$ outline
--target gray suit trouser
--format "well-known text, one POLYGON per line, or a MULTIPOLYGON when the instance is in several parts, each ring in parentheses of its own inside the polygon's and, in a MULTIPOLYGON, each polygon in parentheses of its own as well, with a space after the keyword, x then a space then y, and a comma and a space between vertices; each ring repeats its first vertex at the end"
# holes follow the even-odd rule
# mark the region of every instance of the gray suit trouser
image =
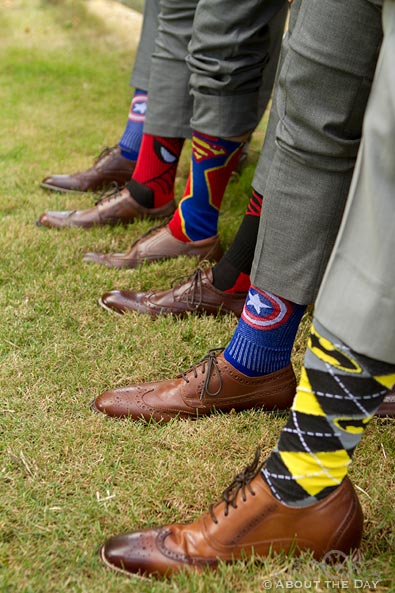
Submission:
POLYGON ((151 64, 151 58, 155 48, 155 43, 158 30, 158 18, 160 9, 159 4, 159 0, 145 0, 144 5, 143 23, 136 55, 134 62, 130 80, 130 85, 138 89, 148 91, 149 83, 151 64))
POLYGON ((204 133, 226 137, 237 136, 253 130, 258 123, 271 96, 287 11, 287 0, 245 0, 237 4, 232 0, 159 0, 159 22, 154 51, 152 41, 155 34, 155 15, 158 9, 158 0, 146 0, 144 27, 131 80, 134 86, 148 90, 149 98, 144 129, 146 133, 171 137, 190 137, 192 128, 204 133), (146 74, 149 70, 148 87, 146 74))
POLYGON ((386 0, 383 11, 384 40, 364 123, 363 139, 341 228, 322 283, 316 305, 316 318, 328 329, 354 350, 368 356, 395 365, 395 62, 395 0, 386 0))
POLYGON ((295 0, 291 8, 290 34, 286 42, 282 58, 283 62, 276 87, 267 135, 253 183, 254 188, 264 197, 259 231, 251 277, 253 284, 300 304, 308 304, 314 302, 337 235, 350 185, 362 133, 362 124, 382 40, 381 1, 365 0, 295 0))

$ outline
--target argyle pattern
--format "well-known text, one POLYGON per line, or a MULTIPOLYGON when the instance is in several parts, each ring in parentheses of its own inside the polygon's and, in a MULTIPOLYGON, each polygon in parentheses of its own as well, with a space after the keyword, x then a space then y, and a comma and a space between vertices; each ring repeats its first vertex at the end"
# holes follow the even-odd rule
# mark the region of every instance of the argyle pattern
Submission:
POLYGON ((354 352, 316 322, 312 326, 300 381, 287 424, 282 431, 277 446, 270 456, 263 470, 263 476, 276 498, 289 505, 304 506, 314 503, 331 493, 343 481, 355 449, 362 437, 366 428, 388 391, 395 382, 395 366, 370 359, 354 352))

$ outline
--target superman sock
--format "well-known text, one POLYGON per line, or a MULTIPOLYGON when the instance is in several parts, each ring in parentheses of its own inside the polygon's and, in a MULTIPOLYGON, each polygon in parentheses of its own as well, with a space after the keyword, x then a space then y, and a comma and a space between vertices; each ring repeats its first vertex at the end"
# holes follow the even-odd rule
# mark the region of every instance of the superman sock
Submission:
POLYGON ((214 287, 221 291, 230 293, 247 292, 250 286, 250 274, 254 255, 262 205, 262 196, 255 191, 253 191, 243 220, 231 245, 219 262, 213 268, 213 283, 214 287))
POLYGON ((314 320, 311 331, 300 380, 287 424, 282 431, 277 446, 268 459, 262 474, 276 498, 290 506, 306 506, 324 498, 340 485, 346 475, 354 450, 361 439, 368 423, 395 381, 395 366, 368 358, 353 351, 314 320))
POLYGON ((247 376, 259 376, 271 373, 287 366, 290 362, 292 348, 298 327, 306 307, 293 303, 266 291, 261 290, 251 285, 246 300, 242 314, 234 334, 224 353, 225 359, 238 370, 247 376))
POLYGON ((131 102, 128 117, 127 123, 119 144, 122 156, 129 160, 137 161, 143 134, 143 129, 147 104, 147 92, 137 88, 131 102))
POLYGON ((216 235, 218 228, 218 218, 223 196, 230 176, 236 165, 243 145, 241 143, 210 136, 193 131, 192 140, 192 150, 190 172, 184 195, 169 225, 170 230, 174 237, 185 242, 202 240, 216 235))

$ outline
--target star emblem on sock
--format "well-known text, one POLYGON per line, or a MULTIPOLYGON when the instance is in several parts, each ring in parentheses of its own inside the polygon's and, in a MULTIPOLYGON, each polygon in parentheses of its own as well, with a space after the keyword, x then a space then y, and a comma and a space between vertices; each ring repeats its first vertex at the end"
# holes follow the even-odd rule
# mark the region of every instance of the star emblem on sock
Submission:
POLYGON ((247 307, 250 307, 248 306, 254 307, 254 308, 258 315, 260 315, 262 309, 270 309, 271 307, 262 302, 258 293, 251 294, 250 292, 247 302, 247 307))
POLYGON ((147 104, 145 100, 144 102, 140 102, 133 105, 133 113, 135 113, 145 115, 145 114, 147 110, 147 104))

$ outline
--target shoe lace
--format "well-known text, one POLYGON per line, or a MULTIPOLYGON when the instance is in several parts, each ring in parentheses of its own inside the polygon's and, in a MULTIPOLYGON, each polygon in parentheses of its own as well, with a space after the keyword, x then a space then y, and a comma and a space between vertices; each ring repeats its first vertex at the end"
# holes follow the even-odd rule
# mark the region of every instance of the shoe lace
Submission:
POLYGON ((161 223, 150 228, 144 233, 141 235, 131 244, 130 249, 131 249, 144 238, 145 238, 151 235, 161 228, 166 226, 169 222, 171 220, 171 216, 169 216, 162 222, 161 223))
POLYGON ((103 191, 99 193, 94 195, 94 201, 95 205, 99 205, 98 204, 103 202, 104 201, 109 201, 118 195, 122 188, 120 187, 116 181, 112 181, 110 185, 103 191))
POLYGON ((114 152, 117 147, 117 145, 116 145, 112 147, 104 147, 103 149, 94 161, 94 166, 96 165, 107 156, 114 152))
POLYGON ((203 261, 191 275, 186 275, 180 276, 174 279, 171 284, 172 288, 179 286, 183 284, 189 284, 182 296, 185 297, 184 301, 189 306, 197 305, 198 307, 202 302, 203 287, 202 284, 202 274, 205 270, 204 264, 209 262, 203 261))
POLYGON ((198 369, 200 369, 201 374, 206 375, 202 389, 199 397, 202 401, 204 394, 210 397, 214 397, 219 394, 223 386, 223 382, 217 359, 218 354, 222 352, 225 348, 217 348, 215 349, 210 349, 208 353, 196 364, 191 366, 188 370, 184 371, 180 376, 188 383, 189 383, 188 375, 193 372, 195 380, 198 376, 198 369), (219 385, 216 391, 210 391, 209 388, 210 379, 214 372, 216 372, 219 378, 219 385))
POLYGON ((261 454, 261 450, 259 446, 256 450, 253 462, 249 465, 240 473, 235 476, 232 482, 223 492, 219 502, 210 505, 209 510, 210 515, 214 523, 217 524, 218 520, 215 515, 214 511, 215 507, 225 501, 225 506, 224 515, 228 516, 230 505, 235 509, 237 508, 236 500, 239 492, 241 491, 241 496, 243 501, 246 501, 248 490, 252 496, 256 496, 251 486, 251 482, 261 469, 264 464, 260 462, 261 454))

